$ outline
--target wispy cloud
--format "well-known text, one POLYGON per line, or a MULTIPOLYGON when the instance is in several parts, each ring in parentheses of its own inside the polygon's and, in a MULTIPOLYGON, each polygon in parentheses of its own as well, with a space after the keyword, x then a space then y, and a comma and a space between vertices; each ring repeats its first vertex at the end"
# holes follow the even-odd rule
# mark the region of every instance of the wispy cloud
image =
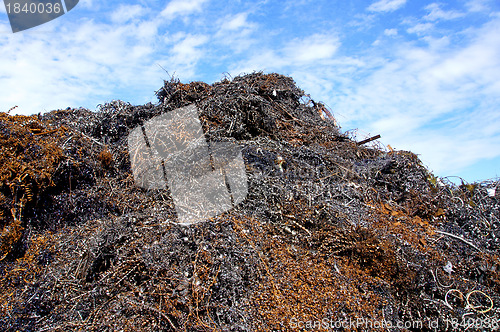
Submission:
POLYGON ((398 34, 398 30, 394 28, 390 29, 385 29, 384 31, 384 35, 389 36, 394 36, 398 34))
MULTIPOLYGON (((359 67, 357 75, 363 79, 343 85, 344 95, 336 104, 336 108, 347 116, 347 120, 344 124, 349 125, 355 122, 359 127, 374 133, 381 133, 392 146, 403 146, 421 154, 423 160, 429 163, 435 172, 457 172, 481 159, 499 157, 500 151, 494 147, 500 143, 500 115, 497 108, 500 103, 500 85, 496 78, 500 73, 500 37, 497 32, 500 27, 500 19, 495 19, 472 33, 471 37, 465 44, 450 46, 446 39, 434 41, 430 37, 428 46, 416 46, 411 43, 400 45, 392 59, 383 61, 383 65, 375 68, 359 67), (354 119, 365 119, 360 121, 354 119)), ((378 61, 366 59, 365 63, 378 61)))
POLYGON ((425 16, 425 19, 430 21, 445 20, 451 20, 459 18, 465 16, 465 13, 460 12, 455 10, 450 10, 448 11, 442 10, 440 5, 436 3, 431 4, 425 7, 429 12, 429 14, 425 16))
POLYGON ((248 13, 244 12, 245 13, 239 13, 230 17, 226 17, 226 19, 222 22, 221 27, 222 30, 229 31, 234 31, 239 30, 248 26, 249 22, 247 21, 248 13))
MULTIPOLYGON (((216 43, 237 54, 246 51, 255 46, 257 37, 254 35, 259 26, 257 23, 249 19, 250 12, 241 12, 233 15, 227 15, 217 21, 217 30, 214 36, 216 43)), ((228 56, 227 51, 226 54, 220 56, 228 56)))
POLYGON ((368 8, 369 11, 376 12, 391 12, 401 8, 401 7, 405 5, 406 1, 407 0, 379 0, 379 1, 372 3, 368 8))
POLYGON ((340 45, 339 39, 331 34, 315 34, 302 38, 296 38, 286 43, 279 48, 262 48, 254 51, 253 55, 239 63, 232 71, 236 74, 247 72, 247 73, 257 69, 276 71, 284 70, 299 66, 306 68, 313 65, 317 67, 320 63, 324 63, 334 57, 340 45))
POLYGON ((202 47, 209 39, 208 37, 203 35, 180 34, 174 37, 172 48, 171 55, 168 59, 168 66, 172 68, 176 68, 180 69, 176 71, 178 75, 181 75, 186 78, 191 78, 194 74, 194 69, 198 61, 204 54, 202 47))
POLYGON ((162 16, 168 19, 173 19, 179 16, 185 16, 196 12, 200 12, 202 10, 203 4, 209 0, 173 0, 169 2, 169 3, 161 13, 162 16))
POLYGON ((146 9, 143 7, 139 5, 121 5, 117 10, 113 12, 111 16, 111 20, 116 23, 123 23, 127 22, 132 19, 138 19, 145 13, 146 9))
POLYGON ((135 96, 120 95, 119 91, 128 86, 136 86, 145 95, 152 95, 161 81, 160 71, 153 59, 154 45, 157 38, 155 22, 141 22, 111 25, 89 21, 82 21, 77 24, 64 27, 51 24, 44 26, 45 33, 0 34, 0 48, 2 55, 0 66, 0 75, 3 87, 0 91, 0 112, 19 104, 19 112, 30 114, 70 106, 77 106, 81 103, 98 105, 115 93, 114 98, 131 99, 135 96), (136 75, 139 69, 142 75, 136 75))
POLYGON ((95 4, 93 0, 80 0, 78 4, 78 6, 81 6, 85 8, 94 8, 95 4))
POLYGON ((420 34, 426 33, 434 28, 434 24, 432 23, 427 23, 418 23, 414 25, 407 29, 408 34, 409 33, 421 35, 420 34))
POLYGON ((296 39, 289 43, 285 48, 283 55, 289 57, 290 61, 299 64, 308 63, 331 58, 336 52, 340 44, 339 39, 330 35, 315 34, 304 39, 296 39))
MULTIPOLYGON (((158 64, 177 74, 183 79, 192 79, 195 74, 195 69, 203 55, 202 48, 209 38, 201 34, 180 33, 172 34, 161 32, 161 27, 166 24, 161 15, 141 5, 135 4, 128 5, 123 4, 109 13, 110 21, 81 19, 76 22, 72 21, 56 20, 44 25, 41 33, 34 30, 24 33, 15 34, 7 33, 0 35, 0 53, 2 57, 0 64, 0 77, 3 87, 0 91, 0 111, 4 111, 15 105, 19 105, 18 111, 25 114, 35 113, 84 104, 91 107, 111 99, 123 99, 134 103, 143 103, 154 99, 154 91, 160 86, 165 74, 158 64), (134 94, 126 93, 134 86, 134 94)), ((187 2, 171 1, 163 13, 172 18, 198 11, 205 0, 187 2)), ((92 6, 91 1, 86 1, 86 6, 92 6)))
POLYGON ((479 12, 488 11, 489 9, 486 0, 469 0, 465 5, 467 9, 471 12, 479 12))

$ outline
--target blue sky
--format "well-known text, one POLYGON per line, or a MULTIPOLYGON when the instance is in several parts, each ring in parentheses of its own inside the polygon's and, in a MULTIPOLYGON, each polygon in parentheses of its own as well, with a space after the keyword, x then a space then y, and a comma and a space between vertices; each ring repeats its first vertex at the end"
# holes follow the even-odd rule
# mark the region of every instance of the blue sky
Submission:
POLYGON ((438 176, 460 176, 469 182, 500 177, 500 2, 495 0, 432 1, 418 0, 343 1, 321 0, 244 1, 186 0, 158 1, 110 1, 82 0, 71 12, 46 24, 15 34, 11 31, 4 5, 0 5, 0 112, 19 105, 13 113, 31 114, 69 107, 84 107, 94 110, 98 105, 118 98, 136 105, 156 100, 153 94, 169 76, 161 67, 184 82, 195 81, 216 82, 227 74, 234 76, 255 71, 276 72, 290 76, 314 99, 329 105, 343 131, 350 131, 359 140, 371 135, 382 134, 381 143, 399 150, 409 150, 419 154, 424 163, 438 176))

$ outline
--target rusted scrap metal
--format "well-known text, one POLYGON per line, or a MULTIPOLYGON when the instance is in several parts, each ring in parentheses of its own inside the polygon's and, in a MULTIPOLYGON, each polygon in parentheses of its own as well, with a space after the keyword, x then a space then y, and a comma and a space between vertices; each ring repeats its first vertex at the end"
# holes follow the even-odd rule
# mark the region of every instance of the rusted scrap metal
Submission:
POLYGON ((319 105, 318 112, 320 116, 323 120, 326 120, 325 115, 330 120, 336 122, 335 118, 333 116, 326 106, 320 103, 316 105, 319 105))
POLYGON ((359 146, 370 142, 378 139, 381 138, 381 135, 377 135, 366 139, 359 142, 357 142, 358 147, 359 146))
MULTIPOLYGON (((381 318, 380 307, 394 308, 393 320, 421 312, 423 321, 462 319, 463 310, 470 309, 469 294, 476 314, 497 313, 490 304, 500 302, 497 253, 500 248, 499 179, 459 187, 445 178, 436 180, 414 154, 376 144, 372 147, 357 147, 381 136, 356 143, 310 101, 300 102, 304 94, 291 79, 277 74, 254 73, 210 85, 198 82, 184 84, 172 79, 158 93, 159 104, 133 105, 119 100, 100 106, 99 110, 73 109, 54 111, 35 118, 16 118, 0 113, 0 158, 0 188, 0 258, 3 274, 0 280, 1 330, 46 330, 58 326, 78 326, 83 330, 95 330, 107 326, 127 326, 135 330, 151 329, 182 330, 208 329, 281 330, 290 323, 282 318, 300 315, 305 322, 336 313, 334 318, 351 316, 381 318), (144 126, 139 147, 161 152, 160 141, 148 128, 148 122, 190 104, 195 104, 208 148, 210 163, 192 162, 194 155, 181 155, 188 163, 180 170, 167 168, 166 157, 154 165, 166 182, 172 172, 182 175, 186 168, 201 176, 222 168, 228 185, 220 186, 237 199, 226 165, 241 151, 249 196, 234 208, 196 225, 180 226, 175 203, 179 187, 138 188, 132 169, 132 158, 146 162, 147 154, 131 156, 127 138, 135 128, 144 126), (434 295, 445 299, 451 285, 456 289, 481 289, 463 296, 464 301, 434 302, 434 295), (221 144, 239 145, 235 152, 221 154, 232 158, 219 160, 221 144), (424 296, 431 282, 437 285, 429 296, 424 296), (62 127, 61 131, 50 135, 45 132, 62 127), (397 295, 404 288, 404 299, 397 295), (225 319, 212 319, 223 314, 225 319)), ((191 142, 183 126, 180 122, 175 141, 191 142)), ((183 206, 191 211, 203 202, 190 197, 183 206)))

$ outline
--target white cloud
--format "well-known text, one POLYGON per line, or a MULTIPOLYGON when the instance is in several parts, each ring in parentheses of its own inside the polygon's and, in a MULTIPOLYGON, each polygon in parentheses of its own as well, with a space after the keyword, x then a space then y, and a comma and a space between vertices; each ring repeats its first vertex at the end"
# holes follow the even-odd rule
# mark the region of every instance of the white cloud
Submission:
MULTIPOLYGON (((204 35, 180 33, 166 38, 159 32, 163 19, 160 15, 154 16, 143 7, 137 5, 121 6, 108 16, 112 16, 112 23, 108 24, 86 19, 63 23, 57 20, 44 26, 44 33, 0 34, 0 87, 0 111, 6 110, 15 105, 19 105, 18 112, 25 114, 31 114, 60 108, 85 106, 92 109, 98 104, 114 99, 123 99, 132 103, 143 103, 154 100, 154 92, 161 84, 165 74, 158 64, 165 68, 171 73, 178 73, 182 79, 193 78, 199 61, 205 56, 204 46, 209 39, 204 35), (135 91, 130 95, 130 89, 135 91)), ((170 2, 170 14, 180 15, 197 9, 193 7, 183 9, 174 6, 177 2, 170 2)))
POLYGON ((125 23, 132 19, 139 19, 145 12, 145 8, 139 5, 120 5, 120 7, 115 11, 111 14, 111 20, 116 23, 125 23))
POLYGON ((222 24, 221 29, 224 30, 234 31, 243 28, 247 27, 248 25, 247 19, 248 13, 239 13, 230 18, 226 18, 222 24))
POLYGON ((280 71, 292 69, 298 66, 305 69, 325 65, 333 59, 340 45, 339 39, 330 35, 315 34, 304 38, 297 38, 276 49, 263 48, 255 49, 253 55, 239 63, 231 71, 235 74, 248 73, 257 70, 261 70, 280 71))
POLYGON ((468 34, 471 38, 459 44, 450 44, 446 37, 431 42, 426 46, 416 46, 410 43, 400 45, 392 58, 381 62, 374 56, 366 58, 364 67, 357 67, 352 76, 358 78, 350 82, 345 82, 337 87, 337 102, 333 107, 345 116, 344 127, 353 125, 375 134, 381 134, 384 142, 389 143, 396 148, 407 149, 419 154, 424 162, 428 163, 434 171, 441 175, 452 175, 479 161, 489 158, 500 158, 500 134, 498 105, 500 104, 500 85, 497 78, 500 77, 500 36, 497 32, 500 28, 500 19, 496 18, 479 29, 468 30, 468 34))
POLYGON ((435 3, 433 3, 425 7, 429 12, 430 10, 429 14, 425 16, 425 20, 426 19, 430 21, 445 20, 451 20, 459 18, 465 16, 465 13, 459 12, 454 10, 446 11, 445 11, 441 9, 439 4, 435 3))
MULTIPOLYGON (((497 32, 500 27, 500 22, 487 24, 487 28, 483 28, 473 42, 453 55, 448 57, 436 66, 431 69, 430 73, 443 84, 460 84, 473 83, 475 88, 496 87, 497 78, 500 73, 500 36, 497 32)), ((490 91, 496 93, 500 96, 500 90, 490 91)))
POLYGON ((173 0, 169 2, 169 3, 161 13, 162 16, 168 19, 173 19, 179 16, 185 16, 196 12, 200 12, 204 3, 209 0, 173 0))
MULTIPOLYGON (((11 29, 10 25, 6 24, 2 24, 0 21, 0 36, 10 34, 8 33, 12 33, 12 29, 11 29)), ((1 42, 1 36, 0 38, 0 44, 1 42)))
POLYGON ((192 34, 178 33, 172 37, 172 39, 167 41, 169 46, 169 53, 165 59, 160 63, 170 74, 175 72, 176 76, 183 80, 188 80, 194 78, 196 68, 198 61, 204 57, 207 52, 203 46, 210 40, 206 35, 196 35, 192 34))
POLYGON ((239 63, 233 65, 233 68, 230 69, 231 75, 234 76, 239 75, 243 73, 251 73, 254 71, 261 71, 259 70, 268 71, 279 71, 291 63, 275 51, 268 49, 263 49, 251 56, 247 59, 245 59, 239 63))
POLYGON ((217 23, 218 29, 214 36, 215 41, 225 48, 234 52, 237 54, 247 50, 255 45, 257 39, 252 35, 258 30, 258 24, 248 20, 249 12, 243 12, 232 15, 228 15, 221 19, 217 23))
POLYGON ((422 37, 422 41, 424 41, 427 43, 429 51, 430 50, 437 50, 441 49, 442 50, 447 49, 451 46, 452 46, 451 40, 449 36, 434 37, 428 36, 422 37))
POLYGON ((394 36, 398 34, 398 30, 394 28, 392 29, 385 29, 384 31, 384 35, 389 36, 394 36))
POLYGON ((362 13, 364 14, 358 14, 354 15, 352 20, 346 25, 350 26, 355 27, 360 31, 367 31, 373 27, 374 23, 376 23, 378 19, 376 15, 374 14, 366 14, 362 13))
POLYGON ((484 12, 489 10, 488 6, 485 0, 470 0, 472 1, 468 1, 465 5, 469 12, 484 12))
POLYGON ((293 63, 311 63, 317 61, 331 58, 336 52, 340 44, 338 38, 327 35, 316 34, 305 38, 292 41, 286 47, 283 55, 290 58, 293 63))
POLYGON ((2 1, 2 5, 0 5, 0 13, 6 13, 4 14, 8 13, 6 11, 5 3, 6 2, 2 1))
POLYGON ((148 21, 143 21, 139 22, 135 25, 135 29, 134 33, 140 40, 153 42, 157 37, 158 35, 159 21, 155 20, 146 20, 148 21))
POLYGON ((2 57, 0 64, 0 110, 3 111, 15 105, 20 107, 15 110, 26 115, 60 108, 85 106, 91 108, 100 103, 117 98, 121 98, 131 102, 143 102, 143 97, 139 100, 133 100, 141 95, 154 97, 153 93, 161 83, 161 72, 153 58, 156 35, 151 32, 155 30, 154 24, 150 22, 108 25, 95 23, 91 21, 81 21, 61 26, 56 23, 46 25, 45 30, 51 33, 4 34, 0 36, 0 53, 2 57), (124 88, 135 86, 137 95, 123 95, 124 88))
POLYGON ((199 46, 203 45, 208 41, 208 37, 201 35, 188 35, 183 37, 181 42, 176 43, 173 47, 172 52, 179 60, 184 61, 191 62, 199 57, 201 50, 200 52, 199 46))
POLYGON ((380 0, 376 2, 371 4, 368 8, 369 11, 376 12, 391 12, 396 10, 402 7, 406 2, 406 0, 380 0))
POLYGON ((419 23, 407 29, 407 32, 410 33, 418 34, 419 35, 427 32, 433 29, 434 28, 434 24, 430 23, 419 23))
POLYGON ((97 9, 96 6, 96 5, 93 0, 81 0, 78 2, 78 6, 82 6, 83 8, 92 9, 97 9))
MULTIPOLYGON (((413 135, 413 140, 401 141, 401 144, 412 147, 412 151, 420 154, 422 159, 425 164, 429 165, 432 171, 442 176, 450 176, 458 174, 464 169, 480 160, 490 159, 498 157, 497 148, 500 140, 497 136, 487 141, 484 137, 475 138, 470 129, 465 132, 454 131, 441 133, 437 130, 433 131, 424 130, 418 135, 413 135)), ((468 179, 471 180, 482 180, 480 179, 468 179)))

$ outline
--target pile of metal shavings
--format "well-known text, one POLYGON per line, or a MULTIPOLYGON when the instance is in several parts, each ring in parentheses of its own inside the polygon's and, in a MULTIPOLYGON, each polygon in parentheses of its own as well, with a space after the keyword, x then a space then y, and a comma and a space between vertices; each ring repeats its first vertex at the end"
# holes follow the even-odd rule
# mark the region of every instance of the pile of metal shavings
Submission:
POLYGON ((489 330, 500 316, 500 250, 499 180, 457 185, 445 178, 437 178, 425 168, 414 153, 387 149, 375 144, 358 144, 340 131, 330 110, 309 98, 291 78, 276 74, 255 73, 213 83, 168 81, 157 92, 159 103, 136 106, 118 100, 99 106, 96 111, 70 108, 28 118, 0 113, 0 251, 0 329, 7 331, 274 331, 329 329, 368 331, 376 323, 382 331, 489 330), (248 196, 233 209, 204 222, 186 226, 178 225, 174 201, 169 189, 143 189, 135 185, 127 143, 128 133, 155 117, 191 104, 196 105, 207 142, 230 142, 240 146, 248 180, 248 196), (406 322, 406 328, 387 327, 398 322, 406 322), (475 322, 474 326, 452 324, 475 322))

